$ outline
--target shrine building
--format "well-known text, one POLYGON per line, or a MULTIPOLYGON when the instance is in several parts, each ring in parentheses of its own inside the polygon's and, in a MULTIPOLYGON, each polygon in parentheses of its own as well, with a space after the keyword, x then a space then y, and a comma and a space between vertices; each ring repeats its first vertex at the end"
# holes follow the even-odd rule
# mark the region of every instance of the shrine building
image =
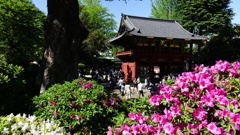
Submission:
POLYGON ((110 40, 111 44, 122 46, 124 47, 124 51, 116 54, 116 55, 122 62, 122 70, 124 73, 124 81, 133 81, 136 77, 140 77, 143 83, 146 77, 150 77, 151 82, 157 83, 161 80, 163 76, 170 74, 176 75, 182 72, 186 71, 186 64, 188 60, 192 57, 192 45, 203 44, 207 39, 206 37, 193 34, 184 29, 177 20, 170 20, 150 18, 143 17, 133 16, 122 14, 120 25, 118 32, 116 37, 110 40))

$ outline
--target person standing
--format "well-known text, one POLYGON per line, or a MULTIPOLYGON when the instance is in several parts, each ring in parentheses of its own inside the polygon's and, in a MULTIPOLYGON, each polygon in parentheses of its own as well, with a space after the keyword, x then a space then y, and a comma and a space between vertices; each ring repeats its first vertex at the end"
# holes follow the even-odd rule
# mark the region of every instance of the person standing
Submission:
POLYGON ((124 83, 120 86, 121 95, 123 98, 125 91, 125 83, 124 83))
POLYGON ((140 83, 140 78, 138 77, 139 78, 135 78, 135 80, 133 82, 134 86, 133 87, 133 93, 135 89, 137 93, 137 88, 139 81, 140 83))
POLYGON ((150 81, 149 77, 146 77, 145 80, 145 88, 147 91, 150 83, 150 81))
POLYGON ((118 81, 119 89, 121 89, 121 85, 122 86, 124 82, 123 78, 120 78, 118 81))
POLYGON ((130 84, 127 82, 126 81, 125 87, 126 99, 131 99, 131 97, 132 93, 130 84))
POLYGON ((138 87, 139 99, 142 94, 142 97, 144 97, 143 89, 143 85, 140 81, 138 84, 138 87))

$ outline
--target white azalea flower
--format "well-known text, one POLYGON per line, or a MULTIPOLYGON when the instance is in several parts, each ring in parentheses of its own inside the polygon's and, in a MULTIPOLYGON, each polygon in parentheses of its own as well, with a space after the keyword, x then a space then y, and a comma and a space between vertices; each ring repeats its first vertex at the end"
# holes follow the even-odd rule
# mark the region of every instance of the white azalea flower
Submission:
POLYGON ((17 124, 13 124, 11 127, 12 132, 13 131, 17 129, 17 127, 18 129, 17 124))
POLYGON ((28 119, 28 121, 32 122, 36 120, 36 116, 32 115, 34 116, 29 116, 28 119))
POLYGON ((23 124, 22 120, 21 122, 20 120, 18 123, 18 126, 22 126, 23 124))
POLYGON ((26 118, 26 114, 24 112, 22 117, 25 118, 26 118))
POLYGON ((14 117, 13 113, 12 113, 8 116, 13 117, 14 117))
POLYGON ((28 123, 24 123, 22 129, 23 132, 25 132, 30 128, 28 123))
POLYGON ((8 134, 9 133, 9 129, 5 127, 2 132, 3 135, 8 134))
POLYGON ((12 117, 8 117, 7 121, 10 122, 12 121, 12 117))
MULTIPOLYGON (((36 116, 31 116, 25 117, 28 115, 24 114, 22 116, 19 114, 15 116, 12 114, 10 114, 10 115, 6 117, 5 121, 3 121, 6 126, 3 131, 0 131, 0 134, 2 135, 6 135, 10 134, 13 135, 17 135, 16 133, 18 133, 19 135, 19 131, 21 131, 20 135, 21 134, 25 134, 42 135, 65 135, 66 132, 65 132, 64 128, 58 126, 54 121, 50 121, 49 119, 45 121, 43 121, 39 123, 35 120, 37 120, 36 116), (8 127, 12 127, 10 129, 6 128, 8 127)), ((70 135, 69 133, 66 134, 70 135)))
POLYGON ((36 125, 35 124, 31 124, 30 127, 31 130, 36 130, 36 125))

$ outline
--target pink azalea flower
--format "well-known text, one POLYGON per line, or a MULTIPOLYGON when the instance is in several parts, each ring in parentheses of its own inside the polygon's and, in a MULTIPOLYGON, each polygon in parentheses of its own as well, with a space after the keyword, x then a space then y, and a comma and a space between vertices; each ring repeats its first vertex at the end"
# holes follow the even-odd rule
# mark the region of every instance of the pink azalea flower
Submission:
POLYGON ((163 96, 166 100, 166 102, 171 102, 173 100, 172 93, 164 93, 163 96))
POLYGON ((216 112, 214 114, 215 117, 219 117, 222 118, 223 117, 222 112, 221 110, 216 110, 216 112))
POLYGON ((170 107, 171 113, 171 114, 173 117, 177 115, 181 115, 181 111, 182 112, 179 106, 178 105, 174 105, 170 107))
POLYGON ((73 115, 70 115, 70 118, 73 118, 71 119, 75 118, 75 114, 71 114, 73 115))
POLYGON ((137 115, 136 113, 136 120, 139 122, 137 123, 143 124, 147 119, 148 121, 149 117, 146 117, 142 116, 140 110, 137 115))
POLYGON ((207 79, 200 79, 199 82, 200 88, 201 90, 205 89, 210 90, 214 88, 214 84, 209 81, 211 80, 207 79))
POLYGON ((218 95, 227 96, 227 90, 226 92, 223 88, 217 89, 216 87, 216 91, 218 92, 218 95))
POLYGON ((207 116, 208 112, 207 112, 202 108, 196 108, 195 110, 194 108, 193 115, 194 119, 202 121, 203 120, 207 118, 207 116))
POLYGON ((193 128, 192 127, 191 131, 193 135, 197 135, 199 132, 197 129, 193 128))
POLYGON ((230 103, 231 104, 234 106, 234 109, 238 109, 238 100, 233 99, 230 103))
POLYGON ((126 121, 123 125, 122 127, 121 125, 121 129, 126 131, 130 131, 130 129, 131 129, 127 123, 126 121))
POLYGON ((207 96, 202 96, 201 99, 205 104, 206 106, 210 107, 214 107, 214 97, 213 99, 212 95, 205 95, 207 96))
POLYGON ((230 114, 230 118, 231 118, 234 125, 235 125, 235 129, 238 130, 240 130, 240 114, 239 113, 235 114, 237 113, 232 113, 230 114))
POLYGON ((83 82, 83 80, 81 80, 77 83, 82 84, 83 82))
POLYGON ((218 96, 218 101, 220 105, 227 106, 225 105, 229 104, 229 101, 227 97, 223 96, 218 96))
POLYGON ((119 128, 114 129, 116 130, 116 131, 115 135, 120 135, 121 134, 120 130, 122 129, 119 128))
POLYGON ((52 106, 56 106, 57 105, 57 101, 56 101, 52 100, 54 101, 49 101, 47 102, 52 104, 52 106))
POLYGON ((76 119, 80 120, 84 117, 81 116, 76 115, 76 119))
POLYGON ((208 123, 207 120, 205 120, 201 122, 201 125, 202 127, 206 127, 208 123))
POLYGON ((231 113, 231 111, 223 107, 222 110, 222 116, 226 121, 228 117, 231 113))
POLYGON ((134 125, 136 124, 132 125, 131 127, 133 131, 134 135, 142 133, 141 132, 141 125, 140 124, 134 125))
POLYGON ((194 134, 198 134, 199 130, 198 132, 198 126, 200 125, 196 124, 192 123, 194 124, 188 124, 187 128, 188 126, 188 129, 191 129, 192 134, 196 135, 194 134))
POLYGON ((137 117, 136 116, 134 113, 130 112, 129 114, 128 112, 128 117, 129 117, 131 121, 135 121, 137 117))
POLYGON ((86 89, 91 89, 92 87, 92 83, 91 82, 87 82, 84 86, 83 84, 83 88, 86 89))
POLYGON ((170 110, 167 110, 166 108, 164 109, 165 117, 167 120, 171 120, 172 119, 172 115, 170 110))
POLYGON ((122 135, 132 135, 132 133, 128 131, 124 130, 122 131, 122 135))
POLYGON ((108 130, 107 135, 113 135, 112 131, 112 127, 108 126, 108 130))
POLYGON ((84 126, 82 126, 82 129, 83 133, 87 133, 88 132, 84 126))
POLYGON ((197 83, 200 77, 200 73, 195 73, 197 74, 192 74, 188 77, 190 77, 190 81, 193 83, 197 83))
POLYGON ((174 133, 175 129, 176 128, 174 128, 172 123, 167 123, 163 125, 163 131, 164 129, 165 133, 170 134, 174 133))
POLYGON ((110 99, 110 105, 114 105, 116 103, 114 101, 110 99))
POLYGON ((147 125, 148 133, 154 133, 156 130, 156 128, 155 128, 151 125, 147 125))
POLYGON ((76 102, 69 102, 70 106, 74 107, 78 104, 76 102))
POLYGON ((52 113, 55 115, 53 116, 57 116, 56 117, 60 114, 57 112, 52 113))
POLYGON ((229 73, 229 77, 233 77, 237 75, 237 68, 235 67, 233 67, 227 70, 229 73))
POLYGON ((84 101, 89 103, 90 102, 95 102, 91 99, 87 99, 84 101))
POLYGON ((161 99, 163 99, 163 96, 157 95, 152 96, 149 100, 149 101, 152 106, 156 106, 154 105, 159 106, 161 102, 161 99))
POLYGON ((149 126, 147 124, 142 124, 141 127, 142 134, 143 133, 149 134, 150 133, 149 126))
POLYGON ((167 122, 166 118, 164 117, 165 116, 155 112, 152 116, 153 118, 153 122, 157 123, 164 124, 167 122))
POLYGON ((208 131, 215 135, 219 135, 223 133, 222 132, 221 128, 219 128, 217 127, 215 122, 211 122, 211 123, 207 125, 207 127, 208 131))
POLYGON ((160 90, 160 94, 169 93, 170 93, 175 90, 171 87, 172 86, 166 85, 160 90))

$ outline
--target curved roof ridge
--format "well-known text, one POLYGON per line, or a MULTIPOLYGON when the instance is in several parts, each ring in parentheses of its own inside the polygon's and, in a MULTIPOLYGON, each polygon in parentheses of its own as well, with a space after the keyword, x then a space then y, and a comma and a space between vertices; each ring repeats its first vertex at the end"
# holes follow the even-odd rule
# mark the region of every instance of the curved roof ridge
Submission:
POLYGON ((150 20, 163 21, 173 22, 177 21, 178 23, 178 20, 174 20, 164 19, 155 18, 145 17, 136 16, 123 14, 121 15, 126 16, 129 18, 130 17, 142 19, 150 20))
POLYGON ((123 16, 123 20, 126 25, 130 30, 131 31, 136 30, 134 29, 138 29, 137 28, 131 21, 128 17, 127 15, 122 14, 123 16))

